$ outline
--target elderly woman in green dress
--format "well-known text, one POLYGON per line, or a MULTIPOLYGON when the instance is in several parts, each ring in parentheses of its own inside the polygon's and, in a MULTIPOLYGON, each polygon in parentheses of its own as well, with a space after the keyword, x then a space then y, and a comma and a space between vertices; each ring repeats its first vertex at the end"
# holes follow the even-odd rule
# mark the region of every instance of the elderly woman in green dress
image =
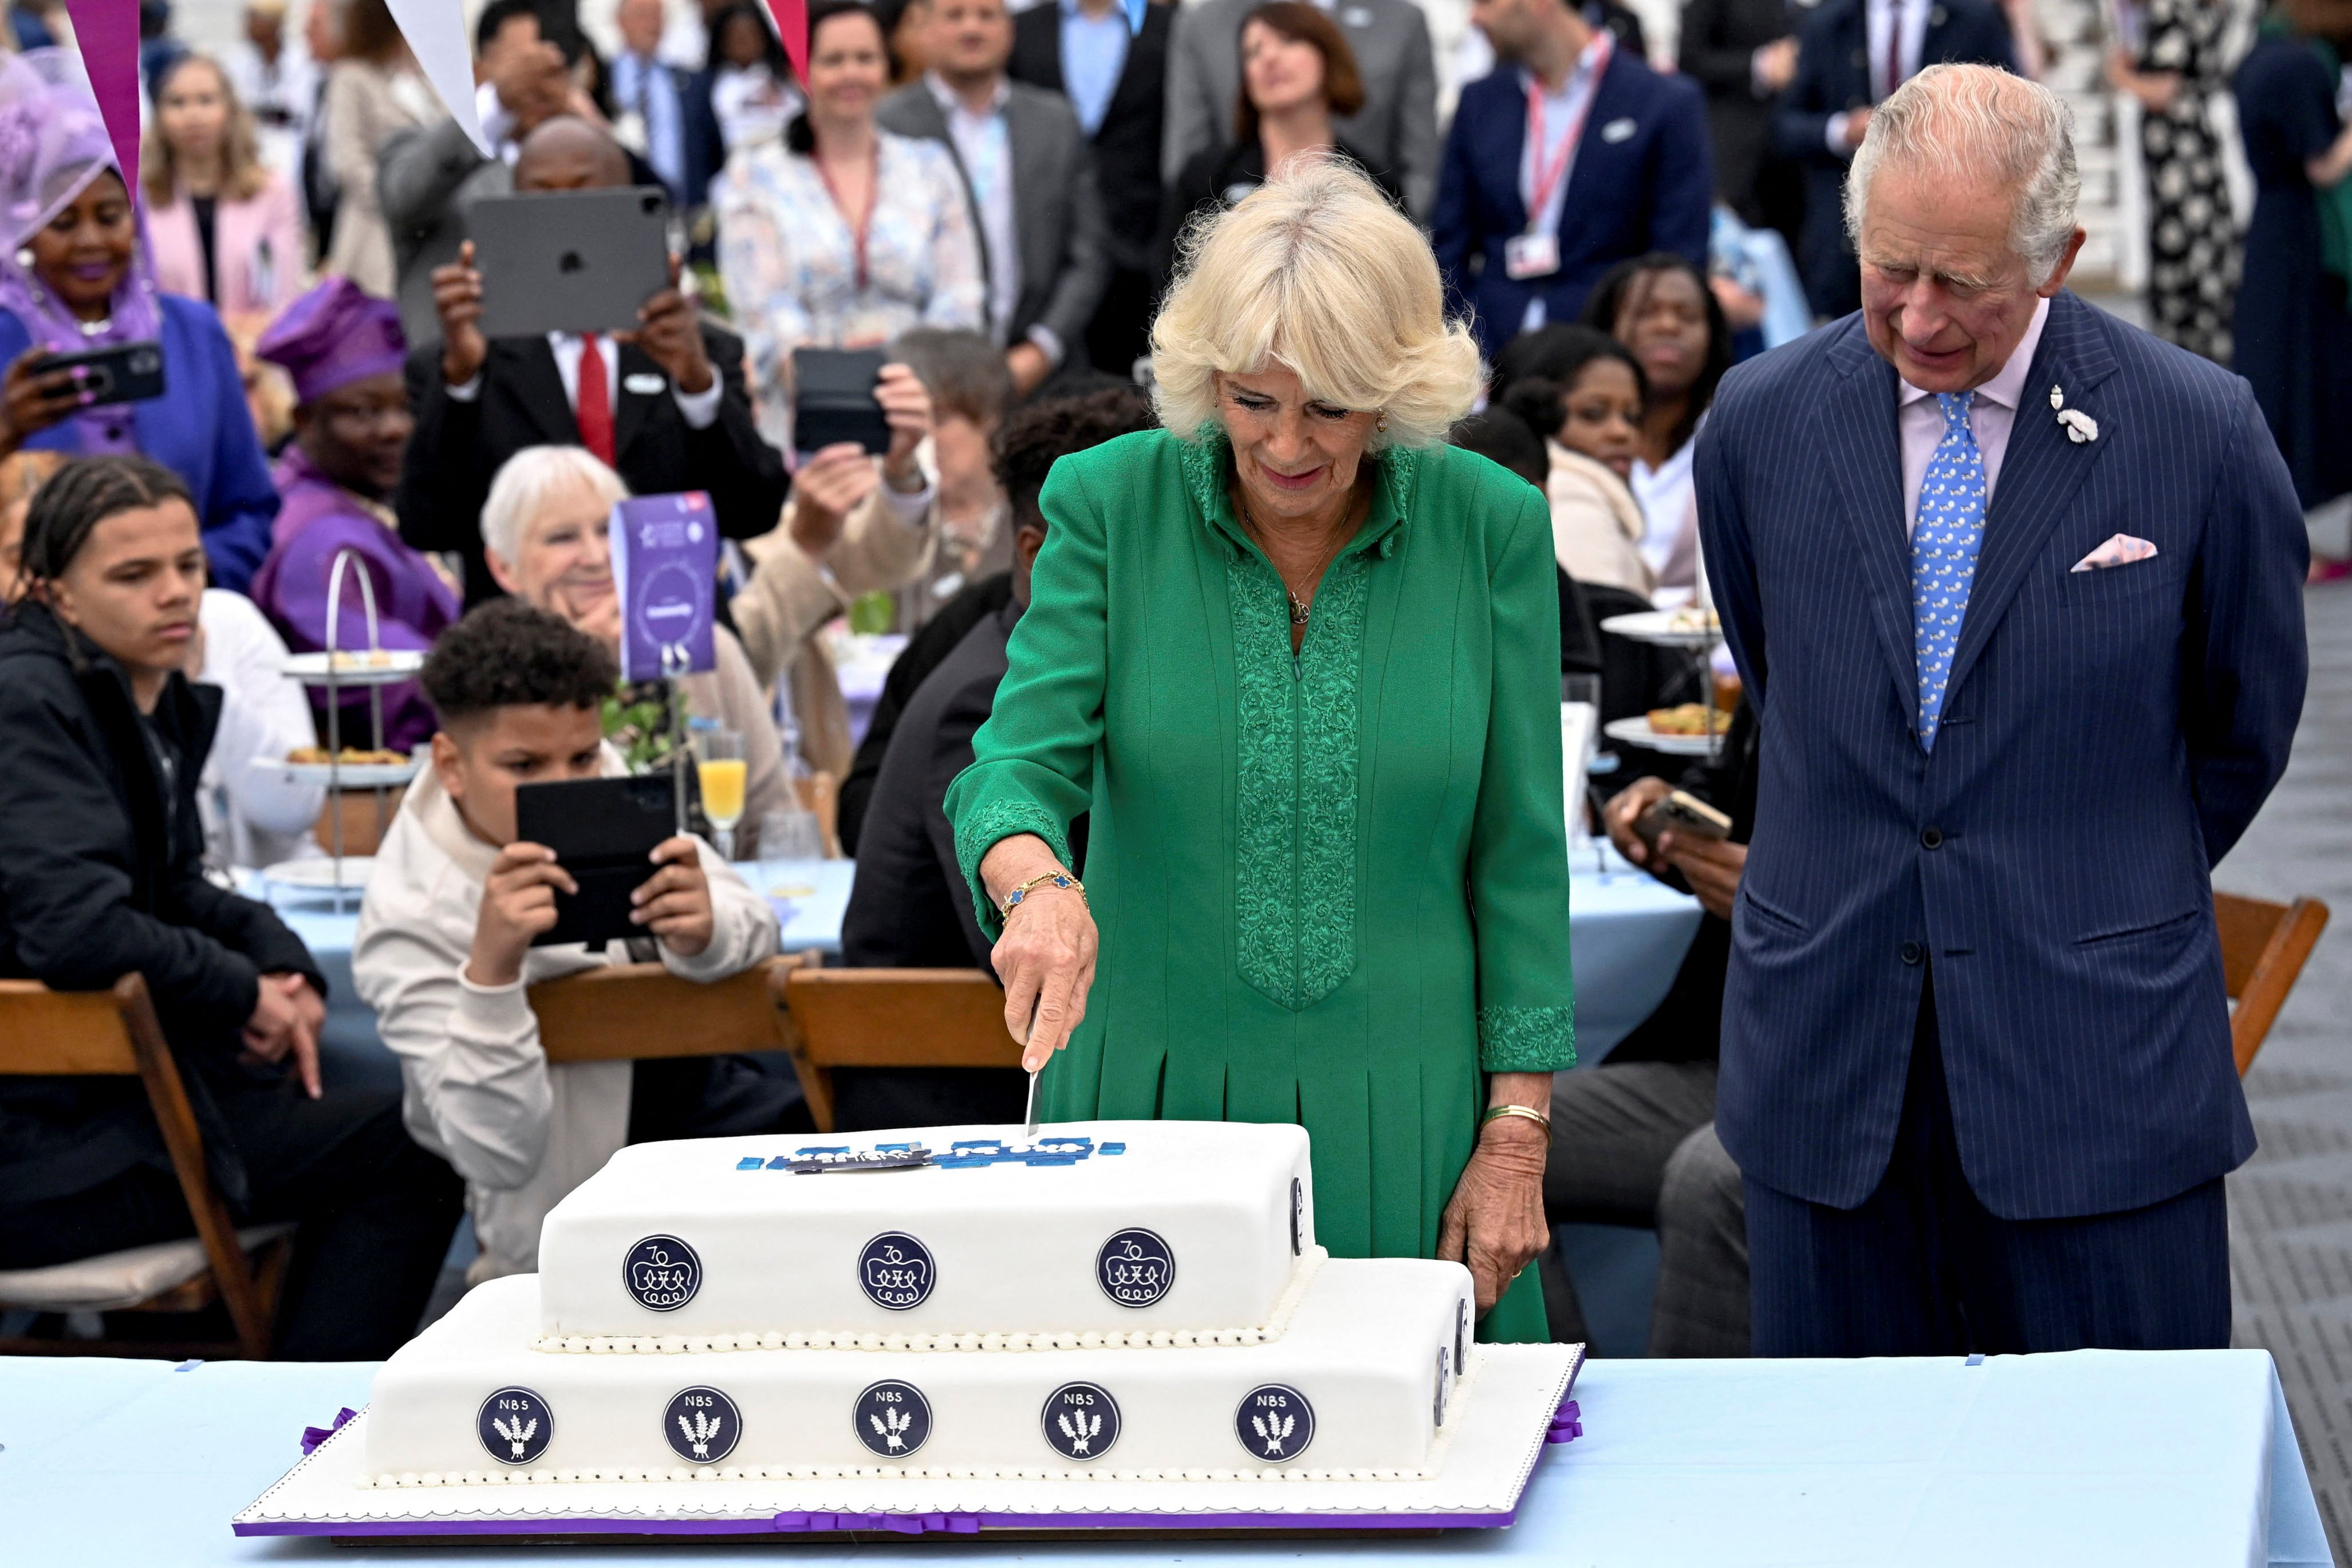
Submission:
POLYGON ((992 715, 947 800, 961 858, 1007 991, 1007 1021, 1037 1068, 1047 1119, 1199 1119, 1302 1123, 1312 1135, 1317 1236, 1337 1256, 1436 1256, 1465 1260, 1475 1276, 1485 1339, 1545 1337, 1534 1258, 1547 1240, 1541 1197, 1551 1074, 1574 1063, 1557 654, 1557 590, 1544 498, 1504 468, 1443 443, 1477 390, 1477 352, 1462 324, 1445 320, 1438 270, 1421 235, 1349 165, 1309 161, 1199 226, 1151 335, 1162 430, 1125 437, 1057 462, 1041 497, 1049 529, 992 715), (1071 871, 1067 829, 1090 812, 1087 887, 1071 871))

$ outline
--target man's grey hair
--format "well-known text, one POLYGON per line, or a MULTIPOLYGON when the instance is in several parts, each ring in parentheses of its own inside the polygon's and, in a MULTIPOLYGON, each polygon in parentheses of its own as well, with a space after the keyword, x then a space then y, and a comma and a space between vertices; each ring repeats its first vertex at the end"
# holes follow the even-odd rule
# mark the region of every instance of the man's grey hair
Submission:
POLYGON ((2080 181, 2074 147, 2073 111, 2046 87, 1993 67, 1939 63, 1924 68, 1871 112, 1866 134, 1852 163, 1844 187, 1843 208, 1848 234, 1859 244, 1870 187, 1881 166, 1892 163, 1959 184, 1989 180, 2014 195, 2011 244, 2037 288, 2046 282, 2063 257, 2075 229, 2080 181))

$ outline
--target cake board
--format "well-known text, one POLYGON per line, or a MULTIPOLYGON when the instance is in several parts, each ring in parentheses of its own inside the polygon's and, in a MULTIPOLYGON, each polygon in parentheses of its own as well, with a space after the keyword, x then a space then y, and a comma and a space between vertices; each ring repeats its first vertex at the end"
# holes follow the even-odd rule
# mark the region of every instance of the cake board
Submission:
POLYGON ((1526 1484, 1547 1447, 1578 1434, 1570 1395, 1584 1358, 1583 1345, 1481 1345, 1475 1373, 1460 1390, 1439 1475, 1414 1480, 1311 1479, 1297 1474, 1254 1479, 914 1479, 880 1473, 830 1479, 727 1478, 713 1470, 692 1481, 551 1482, 495 1487, 363 1487, 365 1410, 342 1425, 232 1521, 237 1536, 327 1536, 342 1544, 535 1544, 656 1542, 958 1538, 1082 1538, 1420 1533, 1512 1524, 1526 1484))

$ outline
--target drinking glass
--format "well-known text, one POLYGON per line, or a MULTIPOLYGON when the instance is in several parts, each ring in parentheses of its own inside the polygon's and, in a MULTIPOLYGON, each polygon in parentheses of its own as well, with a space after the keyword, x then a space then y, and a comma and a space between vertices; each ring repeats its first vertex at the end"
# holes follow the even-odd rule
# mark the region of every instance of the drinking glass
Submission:
POLYGON ((824 858, 824 844, 818 818, 814 812, 798 809, 782 809, 765 813, 759 820, 758 866, 762 893, 771 898, 792 897, 790 879, 795 864, 824 858))
POLYGON ((744 811, 748 766, 741 733, 729 729, 716 728, 697 732, 693 740, 703 812, 714 830, 716 849, 722 859, 732 861, 734 830, 744 811))

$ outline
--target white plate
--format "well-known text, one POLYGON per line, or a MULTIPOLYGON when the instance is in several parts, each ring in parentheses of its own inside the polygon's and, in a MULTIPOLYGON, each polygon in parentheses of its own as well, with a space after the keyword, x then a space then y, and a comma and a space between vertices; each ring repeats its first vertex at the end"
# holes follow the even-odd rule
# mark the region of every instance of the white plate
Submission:
MULTIPOLYGON (((337 871, 338 862, 330 857, 315 857, 286 861, 264 868, 260 874, 264 882, 281 888, 326 891, 334 890, 338 885, 337 871)), ((345 856, 340 862, 341 872, 340 886, 345 889, 363 889, 371 877, 374 861, 373 857, 345 856)))
POLYGON ((1633 716, 1610 721, 1603 726, 1604 733, 1613 740, 1649 748, 1668 755, 1684 756, 1708 756, 1712 750, 1709 738, 1704 735, 1664 734, 1652 730, 1646 716, 1633 716))
MULTIPOLYGON (((372 656, 366 652, 341 654, 331 674, 337 684, 361 686, 394 683, 414 678, 424 665, 425 654, 415 650, 384 650, 380 655, 384 663, 369 662, 372 656)), ((329 681, 329 656, 321 651, 289 656, 281 666, 281 672, 308 685, 323 686, 329 681)))
POLYGON ((276 777, 286 783, 325 786, 339 783, 342 788, 365 788, 404 785, 420 771, 420 763, 413 759, 395 763, 343 763, 338 768, 327 763, 293 763, 267 758, 254 758, 249 764, 255 770, 276 777))
POLYGON ((1608 617, 1601 622, 1601 629, 1637 641, 1661 646, 1697 649, 1709 647, 1722 637, 1719 629, 1693 629, 1677 627, 1673 624, 1675 611, 1653 610, 1608 617))

